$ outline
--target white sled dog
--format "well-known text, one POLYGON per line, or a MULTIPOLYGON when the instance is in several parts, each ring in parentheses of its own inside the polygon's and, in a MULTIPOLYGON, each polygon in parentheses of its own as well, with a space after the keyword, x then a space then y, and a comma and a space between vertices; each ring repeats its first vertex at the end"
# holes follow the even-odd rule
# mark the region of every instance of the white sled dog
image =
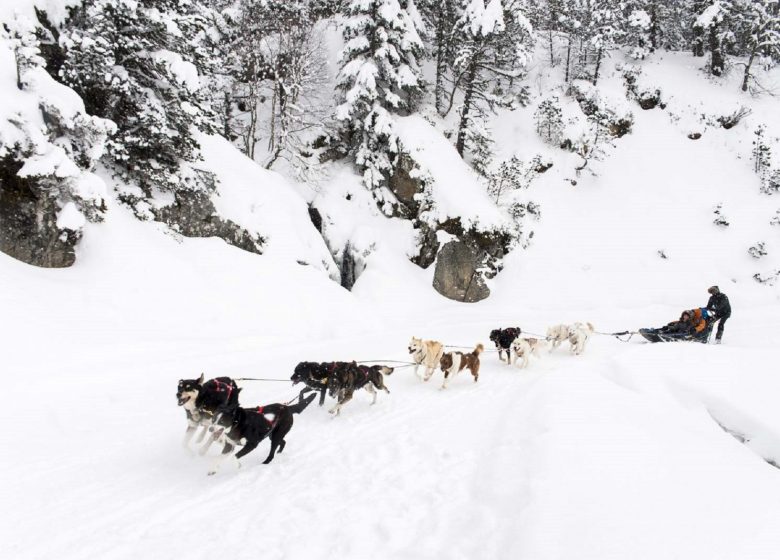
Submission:
POLYGON ((530 355, 532 354, 540 359, 540 349, 546 346, 546 341, 534 338, 526 338, 518 337, 512 342, 510 359, 513 366, 520 360, 518 367, 523 368, 528 367, 530 355))
POLYGON ((431 377, 438 366, 444 352, 444 348, 443 344, 437 341, 428 340, 412 337, 408 347, 408 350, 412 357, 415 363, 414 374, 419 376, 418 371, 421 364, 425 369, 425 374, 421 379, 428 381, 431 377))
POLYGON ((570 337, 571 326, 564 324, 558 324, 548 328, 546 332, 546 339, 551 343, 549 350, 551 352, 557 348, 570 337))
POLYGON ((588 340, 595 330, 594 326, 590 323, 580 323, 578 322, 570 327, 568 339, 571 346, 570 350, 574 355, 578 355, 582 353, 588 340))

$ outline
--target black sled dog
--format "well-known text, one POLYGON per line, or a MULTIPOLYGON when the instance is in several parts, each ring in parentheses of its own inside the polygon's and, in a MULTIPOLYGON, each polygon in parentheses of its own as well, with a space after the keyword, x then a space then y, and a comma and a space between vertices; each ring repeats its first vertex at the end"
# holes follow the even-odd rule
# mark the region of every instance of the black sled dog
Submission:
POLYGON ((293 426, 293 414, 300 414, 317 396, 311 395, 293 405, 275 403, 259 407, 251 408, 234 407, 226 406, 219 409, 214 417, 211 429, 217 438, 224 438, 225 444, 222 453, 208 474, 212 475, 216 473, 222 461, 232 450, 236 446, 244 445, 235 455, 239 467, 241 458, 255 449, 264 438, 270 437, 271 445, 269 455, 262 464, 267 464, 272 461, 277 451, 282 453, 286 445, 285 437, 293 426))
MULTIPOLYGON (((178 405, 185 409, 187 421, 187 427, 183 442, 184 448, 188 446, 199 426, 204 428, 196 440, 198 444, 202 442, 211 424, 212 416, 217 409, 223 406, 237 407, 240 389, 230 377, 220 377, 204 382, 204 373, 197 379, 182 379, 178 381, 177 396, 178 405)), ((204 455, 215 439, 212 435, 201 448, 199 454, 204 455)))

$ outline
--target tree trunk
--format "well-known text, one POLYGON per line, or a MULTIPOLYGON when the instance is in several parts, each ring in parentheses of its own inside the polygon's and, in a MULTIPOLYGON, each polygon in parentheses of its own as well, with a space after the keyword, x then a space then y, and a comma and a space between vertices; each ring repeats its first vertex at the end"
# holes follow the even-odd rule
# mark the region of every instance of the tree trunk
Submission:
POLYGON ((659 32, 657 9, 657 2, 652 2, 650 10, 651 24, 649 32, 649 37, 652 51, 655 51, 658 47, 658 30, 659 32))
POLYGON ((464 156, 466 136, 471 108, 473 101, 474 88, 477 68, 476 60, 473 60, 466 75, 466 80, 464 84, 464 91, 465 91, 463 107, 461 113, 456 144, 456 150, 461 157, 464 156))
POLYGON ((549 40, 550 62, 550 66, 553 67, 555 66, 554 59, 554 50, 553 31, 551 28, 548 33, 549 33, 549 40))
MULTIPOLYGON (((704 28, 696 26, 694 26, 693 31, 692 48, 693 56, 698 57, 704 57, 704 28)), ((692 7, 694 17, 700 15, 704 8, 704 2, 700 0, 695 0, 692 7)))
POLYGON ((569 83, 570 68, 570 64, 572 43, 572 39, 570 35, 569 36, 568 41, 566 58, 565 77, 565 83, 569 83))
POLYGON ((599 75, 600 66, 602 58, 603 53, 603 49, 599 48, 597 55, 595 68, 593 80, 593 85, 596 85, 599 75))
POLYGON ((741 88, 742 91, 745 92, 748 90, 748 86, 750 77, 751 68, 755 58, 757 51, 755 47, 751 52, 748 62, 745 68, 743 82, 741 88))
POLYGON ((444 81, 446 70, 446 54, 444 46, 444 18, 439 16, 436 32, 436 42, 437 46, 436 61, 435 98, 436 109, 439 114, 443 116, 446 99, 446 89, 444 81))
POLYGON ((229 91, 224 91, 224 119, 223 134, 226 139, 231 140, 231 130, 230 126, 231 116, 231 95, 229 91))
POLYGON ((721 76, 725 66, 725 58, 722 50, 722 46, 719 36, 718 38, 719 26, 713 24, 710 28, 709 46, 711 53, 711 58, 710 69, 713 76, 721 76))

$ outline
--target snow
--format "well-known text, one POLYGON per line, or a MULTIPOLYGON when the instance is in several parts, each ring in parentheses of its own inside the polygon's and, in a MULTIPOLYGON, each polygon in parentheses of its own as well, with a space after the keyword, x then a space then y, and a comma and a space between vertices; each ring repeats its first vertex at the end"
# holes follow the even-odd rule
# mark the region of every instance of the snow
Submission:
POLYGON ((472 35, 477 36, 487 36, 495 32, 499 32, 503 30, 505 26, 503 15, 503 9, 501 0, 491 0, 485 5, 484 0, 471 0, 465 8, 463 18, 468 24, 472 35))
POLYGON ((242 154, 221 137, 201 135, 198 139, 204 159, 204 166, 216 174, 219 181, 216 194, 212 199, 218 214, 267 239, 264 255, 270 258, 292 261, 308 265, 333 277, 337 277, 333 261, 322 238, 311 224, 306 203, 285 179, 277 173, 268 171, 242 154))
POLYGON ((80 230, 86 223, 86 219, 73 202, 67 202, 58 214, 56 224, 59 229, 69 229, 75 231, 80 230))
MULTIPOLYGON (((214 239, 184 239, 158 223, 140 222, 110 194, 104 223, 86 223, 75 266, 61 270, 32 268, 0 253, 0 373, 4 394, 4 428, 0 434, 0 541, 8 558, 116 559, 181 557, 361 559, 365 558, 626 559, 772 560, 780 549, 780 472, 767 461, 780 462, 780 380, 774 367, 780 318, 780 291, 752 281, 753 271, 777 267, 776 201, 759 193, 748 155, 756 119, 779 123, 776 100, 741 96, 735 83, 712 82, 693 71, 690 57, 664 54, 642 62, 644 86, 662 88, 667 110, 632 107, 635 127, 578 177, 573 169, 578 157, 541 142, 531 120, 538 102, 555 92, 560 78, 539 73, 529 78, 534 97, 529 107, 497 115, 492 123, 499 157, 544 155, 555 163, 527 192, 543 213, 530 249, 510 254, 488 300, 468 305, 448 301, 431 290, 432 268, 421 270, 405 258, 415 245, 410 222, 383 217, 353 169, 337 162, 317 190, 296 186, 253 163, 217 137, 200 136, 205 166, 222 179, 213 200, 219 213, 268 239, 261 257, 214 239), (242 403, 286 402, 298 392, 286 381, 299 360, 408 360, 406 345, 412 334, 467 347, 486 340, 490 329, 517 324, 532 334, 558 322, 591 321, 600 333, 664 324, 685 308, 704 304, 711 284, 719 284, 735 307, 722 345, 625 343, 596 333, 578 358, 562 349, 532 360, 528 370, 513 370, 485 352, 478 384, 463 372, 442 392, 439 372, 428 385, 401 368, 386 379, 391 392, 374 405, 360 392, 336 420, 315 404, 296 419, 286 450, 269 465, 261 465, 267 444, 213 478, 204 476, 217 450, 204 459, 180 448, 185 414, 174 405, 177 379, 220 375, 275 378, 285 382, 243 382, 242 403), (681 120, 730 111, 738 101, 754 111, 731 131, 708 124, 700 141, 688 140, 681 120), (367 267, 350 293, 335 283, 332 258, 349 242, 365 255, 367 267), (307 201, 322 213, 329 249, 308 222, 307 201), (714 227, 712 209, 721 202, 732 226, 714 227), (756 262, 745 250, 764 239, 770 255, 756 262)), ((418 116, 394 123, 400 139, 431 177, 437 217, 458 216, 477 227, 501 225, 508 219, 490 203, 481 182, 438 131, 418 116)), ((3 140, 19 132, 7 119, 22 115, 31 128, 38 126, 37 93, 15 91, 6 42, 0 45, 0 94, 12 93, 0 119, 3 140)), ((599 93, 609 105, 623 93, 617 52, 599 84, 599 93)), ((61 227, 78 222, 76 207, 63 206, 61 227)), ((100 192, 101 176, 86 174, 83 188, 100 192)), ((576 102, 565 102, 565 111, 576 115, 576 102)))
MULTIPOLYGON (((194 64, 184 60, 180 54, 165 50, 151 52, 151 56, 154 61, 166 66, 176 80, 190 91, 194 92, 198 90, 200 86, 200 81, 197 69, 194 64)), ((171 26, 176 23, 170 22, 171 26)))
POLYGON ((465 230, 474 228, 480 231, 486 231, 494 228, 501 229, 510 227, 510 220, 490 199, 480 178, 473 170, 457 153, 453 146, 430 124, 418 115, 395 119, 394 129, 402 146, 421 167, 420 173, 431 177, 431 197, 434 202, 434 207, 429 213, 431 219, 441 223, 450 218, 459 218, 465 230))

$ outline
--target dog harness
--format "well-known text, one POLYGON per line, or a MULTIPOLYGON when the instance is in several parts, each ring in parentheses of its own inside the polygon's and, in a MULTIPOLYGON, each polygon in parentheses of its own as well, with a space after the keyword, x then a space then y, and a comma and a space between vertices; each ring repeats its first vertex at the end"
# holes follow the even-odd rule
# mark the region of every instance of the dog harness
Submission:
POLYGON ((233 391, 233 387, 232 384, 223 382, 216 379, 211 380, 215 383, 217 392, 221 392, 226 391, 227 393, 227 397, 228 401, 229 401, 233 391))
POLYGON ((273 414, 274 418, 273 421, 269 420, 268 419, 263 412, 265 407, 263 406, 258 406, 260 407, 256 407, 255 411, 259 414, 268 422, 272 429, 275 427, 278 421, 278 414, 273 414))

